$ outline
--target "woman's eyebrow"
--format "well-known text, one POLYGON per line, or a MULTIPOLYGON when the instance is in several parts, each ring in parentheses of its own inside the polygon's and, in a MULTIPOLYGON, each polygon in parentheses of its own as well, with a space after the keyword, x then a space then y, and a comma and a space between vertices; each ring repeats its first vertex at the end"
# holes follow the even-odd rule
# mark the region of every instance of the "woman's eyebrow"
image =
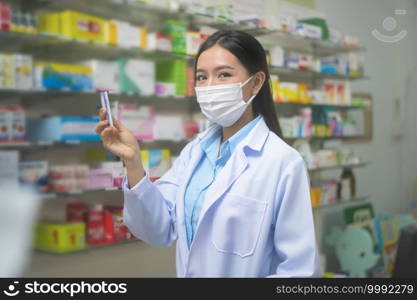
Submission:
MULTIPOLYGON (((231 66, 226 65, 222 65, 217 67, 213 70, 216 71, 218 71, 222 69, 232 69, 232 70, 236 69, 231 66)), ((208 72, 204 69, 200 69, 202 68, 198 69, 197 68, 196 72, 208 72)))

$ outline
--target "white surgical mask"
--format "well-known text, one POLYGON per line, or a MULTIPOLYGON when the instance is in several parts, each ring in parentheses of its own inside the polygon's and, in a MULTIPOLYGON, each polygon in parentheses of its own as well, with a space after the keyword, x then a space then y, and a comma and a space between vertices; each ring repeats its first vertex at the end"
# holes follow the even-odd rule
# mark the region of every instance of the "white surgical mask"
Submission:
POLYGON ((243 83, 237 83, 221 85, 217 85, 204 87, 195 87, 196 96, 202 112, 211 122, 219 124, 223 127, 227 127, 233 125, 242 115, 256 95, 253 95, 246 103, 243 99, 243 93, 242 89, 253 76, 252 76, 243 83))

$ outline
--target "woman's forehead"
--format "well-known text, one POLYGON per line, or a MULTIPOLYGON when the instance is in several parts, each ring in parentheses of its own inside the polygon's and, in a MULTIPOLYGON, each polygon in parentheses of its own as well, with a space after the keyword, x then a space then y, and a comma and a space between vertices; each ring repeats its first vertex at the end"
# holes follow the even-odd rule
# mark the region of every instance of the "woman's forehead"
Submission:
POLYGON ((231 52, 224 48, 218 45, 214 45, 214 46, 202 52, 198 59, 197 64, 197 69, 202 69, 206 70, 215 69, 221 66, 229 66, 237 68, 241 66, 241 65, 237 58, 231 52))

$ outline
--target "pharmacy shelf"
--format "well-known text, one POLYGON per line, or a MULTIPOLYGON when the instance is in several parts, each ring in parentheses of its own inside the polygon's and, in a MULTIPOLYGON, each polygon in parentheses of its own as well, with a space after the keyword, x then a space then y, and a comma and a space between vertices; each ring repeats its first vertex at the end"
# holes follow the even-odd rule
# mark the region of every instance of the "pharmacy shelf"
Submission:
MULTIPOLYGON (((280 45, 280 46, 289 50, 298 51, 307 54, 311 54, 317 57, 323 57, 336 55, 343 54, 351 52, 363 52, 367 50, 363 47, 359 47, 347 46, 335 44, 329 41, 318 40, 295 35, 285 32, 273 30, 269 31, 262 30, 264 31, 260 31, 258 38, 263 45, 266 46, 280 45)), ((258 35, 255 28, 252 33, 254 36, 258 35)))
POLYGON ((16 52, 29 54, 33 55, 36 59, 42 59, 50 61, 55 60, 63 62, 71 62, 92 59, 102 59, 106 60, 124 57, 140 57, 157 60, 186 59, 193 59, 193 56, 164 51, 149 51, 138 48, 123 48, 109 45, 90 42, 86 42, 73 39, 67 39, 62 37, 43 34, 30 34, 0 31, 0 51, 5 52, 16 52))
POLYGON ((365 105, 345 105, 335 104, 315 103, 311 103, 293 102, 275 102, 276 107, 285 106, 293 106, 298 107, 296 106, 303 107, 325 107, 341 109, 363 109, 369 107, 365 105))
MULTIPOLYGON (((95 92, 78 91, 42 90, 29 90, 7 89, 0 89, 0 102, 3 100, 8 101, 8 97, 18 96, 32 104, 36 101, 42 101, 51 99, 76 98, 82 101, 97 101, 98 94, 95 92)), ((113 100, 122 102, 127 101, 131 102, 134 101, 145 105, 168 106, 180 106, 184 109, 192 109, 192 111, 199 111, 199 107, 195 96, 161 96, 151 95, 147 96, 134 94, 130 94, 110 93, 110 96, 113 100)), ((328 107, 344 109, 366 108, 366 105, 343 105, 337 104, 315 103, 289 102, 274 102, 278 106, 292 106, 315 107, 328 107)))
POLYGON ((347 46, 335 44, 329 41, 318 40, 296 35, 281 31, 262 28, 251 27, 246 25, 243 23, 233 22, 229 20, 223 20, 214 18, 210 16, 196 15, 191 15, 192 22, 197 25, 207 25, 220 30, 231 30, 235 29, 244 31, 253 35, 267 48, 270 46, 274 46, 278 45, 289 50, 291 50, 313 55, 317 57, 323 57, 346 53, 353 52, 361 52, 367 50, 362 47, 347 46))
POLYGON ((361 139, 365 137, 363 136, 337 136, 319 137, 314 136, 310 137, 284 137, 283 139, 288 141, 303 140, 324 140, 322 141, 329 140, 350 140, 361 139))
POLYGON ((67 197, 85 195, 97 193, 110 192, 118 192, 122 191, 122 189, 117 187, 109 187, 109 188, 90 190, 79 191, 65 192, 54 192, 41 194, 39 195, 41 199, 45 200, 58 198, 63 197, 67 197))
POLYGON ((107 19, 115 19, 127 21, 139 25, 143 18, 150 15, 153 16, 161 16, 165 18, 172 18, 181 19, 185 17, 184 12, 181 6, 175 7, 167 7, 150 5, 140 1, 112 0, 60 0, 32 0, 26 2, 32 2, 27 8, 32 10, 59 11, 69 9, 78 11, 107 19))
MULTIPOLYGON (((21 149, 23 150, 26 149, 32 150, 33 148, 56 147, 71 147, 83 145, 96 145, 102 141, 86 141, 72 140, 74 141, 56 142, 43 141, 37 142, 28 142, 6 143, 7 142, 0 143, 0 148, 21 149)), ((140 145, 142 149, 165 148, 178 150, 185 146, 191 140, 182 140, 178 141, 168 140, 157 140, 155 141, 139 141, 140 145)), ((344 140, 357 139, 364 138, 361 136, 344 136, 340 137, 306 137, 302 138, 290 137, 284 137, 283 139, 290 142, 297 140, 344 140)))
MULTIPOLYGON (((73 99, 84 102, 90 101, 93 103, 99 103, 99 98, 98 93, 94 92, 77 91, 41 90, 28 90, 6 89, 0 89, 0 103, 9 101, 9 97, 14 97, 18 96, 22 101, 25 106, 32 106, 44 101, 54 100, 73 99)), ((152 105, 158 107, 165 107, 186 110, 191 110, 190 101, 195 101, 195 97, 173 96, 163 96, 149 95, 149 96, 133 94, 110 93, 110 97, 112 101, 135 103, 143 105, 152 105)))
MULTIPOLYGON (((0 102, 3 100, 8 100, 7 97, 20 96, 18 97, 26 98, 32 103, 37 100, 42 101, 46 99, 58 99, 75 97, 83 101, 89 100, 93 101, 97 101, 98 94, 95 92, 78 91, 30 90, 4 89, 0 89, 0 102)), ((110 93, 110 97, 116 101, 136 101, 142 104, 153 105, 169 105, 171 104, 176 106, 181 105, 190 106, 190 101, 194 102, 193 109, 195 110, 199 108, 195 96, 161 96, 151 95, 147 96, 135 94, 130 94, 110 93)), ((280 106, 293 106, 316 107, 328 107, 344 109, 366 108, 369 106, 363 104, 357 105, 345 105, 337 104, 315 103, 288 102, 275 102, 275 105, 280 106)))
POLYGON ((270 66, 269 69, 270 73, 273 74, 280 75, 280 81, 301 81, 310 80, 308 81, 319 79, 330 79, 349 80, 353 81, 354 80, 358 80, 369 79, 369 77, 361 75, 362 76, 351 76, 338 74, 334 74, 321 72, 310 70, 301 70, 283 67, 274 67, 270 66))
POLYGON ((131 240, 127 240, 115 243, 98 245, 94 246, 87 246, 86 248, 72 251, 63 253, 54 252, 35 249, 34 250, 35 252, 42 253, 59 256, 64 255, 79 253, 90 251, 94 251, 94 250, 107 248, 120 246, 133 243, 142 242, 141 240, 137 239, 133 239, 131 240))
MULTIPOLYGON (((56 147, 77 147, 83 145, 99 145, 100 141, 83 141, 73 140, 75 141, 55 142, 51 142, 47 141, 43 142, 28 142, 6 143, 0 143, 0 149, 5 148, 25 150, 26 149, 30 151, 35 148, 56 147)), ((157 140, 153 141, 139 141, 142 150, 160 148, 167 148, 171 150, 176 153, 180 151, 190 140, 182 140, 178 141, 168 140, 157 140)))
POLYGON ((370 165, 370 162, 362 162, 358 163, 352 164, 347 164, 330 166, 314 168, 309 168, 308 171, 311 172, 315 172, 319 171, 330 170, 346 168, 353 168, 364 167, 370 165))
POLYGON ((331 204, 315 206, 314 205, 313 209, 317 210, 329 208, 333 208, 343 206, 347 206, 354 205, 358 203, 362 203, 368 201, 370 198, 370 196, 364 196, 362 197, 358 197, 350 199, 347 199, 337 200, 337 202, 331 204))

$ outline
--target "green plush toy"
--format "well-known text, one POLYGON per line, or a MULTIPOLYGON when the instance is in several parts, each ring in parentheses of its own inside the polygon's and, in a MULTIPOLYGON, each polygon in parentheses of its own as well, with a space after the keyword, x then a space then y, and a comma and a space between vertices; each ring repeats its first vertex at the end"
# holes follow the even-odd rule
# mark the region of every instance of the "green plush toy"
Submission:
POLYGON ((348 273, 350 277, 366 277, 366 271, 375 266, 379 258, 379 254, 374 253, 373 249, 374 247, 373 240, 370 234, 366 229, 360 228, 348 228, 343 231, 340 227, 335 227, 327 238, 326 240, 327 244, 335 247, 336 255, 343 271, 348 273))

